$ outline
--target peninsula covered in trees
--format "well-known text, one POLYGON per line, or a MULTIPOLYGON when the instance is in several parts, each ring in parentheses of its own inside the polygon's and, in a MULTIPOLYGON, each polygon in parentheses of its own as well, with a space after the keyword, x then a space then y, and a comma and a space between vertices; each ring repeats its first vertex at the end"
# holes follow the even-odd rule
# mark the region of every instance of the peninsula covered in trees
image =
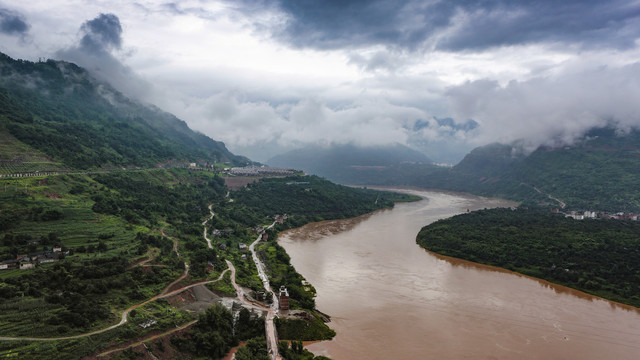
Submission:
POLYGON ((640 222, 609 219, 592 219, 578 220, 541 210, 515 209, 491 209, 473 212, 438 221, 423 228, 417 236, 417 243, 428 250, 440 254, 500 267, 567 286, 608 299, 640 307, 640 274, 636 266, 640 261, 640 222))

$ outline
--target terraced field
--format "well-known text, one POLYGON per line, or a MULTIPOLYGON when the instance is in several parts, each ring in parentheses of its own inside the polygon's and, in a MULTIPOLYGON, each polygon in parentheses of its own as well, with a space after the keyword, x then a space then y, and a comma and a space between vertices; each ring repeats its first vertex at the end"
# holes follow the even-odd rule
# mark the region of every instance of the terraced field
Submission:
POLYGON ((14 174, 21 173, 44 172, 58 171, 65 170, 64 166, 18 140, 6 131, 0 129, 0 174, 14 174))

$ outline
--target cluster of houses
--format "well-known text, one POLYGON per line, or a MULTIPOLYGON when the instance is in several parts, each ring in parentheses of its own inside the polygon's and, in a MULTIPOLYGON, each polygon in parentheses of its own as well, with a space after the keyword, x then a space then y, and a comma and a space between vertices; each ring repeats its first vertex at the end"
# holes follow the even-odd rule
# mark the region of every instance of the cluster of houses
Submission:
POLYGON ((55 247, 47 250, 17 255, 16 259, 7 260, 0 263, 0 270, 25 269, 29 269, 34 268, 36 264, 50 263, 59 261, 61 255, 68 255, 68 251, 63 252, 61 247, 55 247))
MULTIPOLYGON (((263 242, 268 240, 268 235, 265 231, 265 226, 257 226, 251 229, 252 234, 261 234, 263 242)), ((284 223, 284 222, 288 217, 286 214, 282 215, 277 214, 273 216, 275 222, 280 224, 284 223)), ((226 233, 229 231, 234 232, 231 230, 222 230, 214 229, 211 233, 212 236, 219 236, 226 233)), ((247 250, 248 248, 247 244, 241 242, 238 245, 239 250, 247 250)), ((220 244, 219 247, 220 250, 226 250, 226 244, 220 244)))
POLYGON ((292 181, 294 182, 290 182, 284 183, 289 186, 294 185, 305 185, 310 184, 310 182, 304 181, 300 182, 302 181, 292 181))
POLYGON ((552 209, 552 213, 559 213, 577 220, 592 219, 610 219, 625 220, 640 221, 640 215, 637 214, 620 212, 616 213, 600 213, 593 211, 572 211, 565 213, 556 208, 557 209, 552 209))
POLYGON ((264 226, 258 226, 252 229, 252 234, 261 234, 264 230, 264 226))
MULTIPOLYGON (((211 161, 205 160, 199 160, 195 162, 190 162, 183 160, 170 160, 159 163, 155 165, 155 168, 177 168, 200 169, 213 169, 217 167, 218 161, 215 155, 211 161)), ((230 163, 227 160, 225 163, 226 164, 230 163)))
MULTIPOLYGON (((253 234, 257 234, 261 235, 261 240, 268 242, 269 234, 265 232, 265 226, 258 226, 250 230, 253 234)), ((276 222, 281 224, 288 218, 286 214, 282 215, 275 215, 273 217, 276 222)), ((246 243, 238 243, 238 249, 242 251, 248 250, 249 248, 246 243)), ((224 244, 220 244, 219 247, 220 250, 225 250, 227 246, 224 244)), ((246 254, 242 254, 241 259, 245 260, 248 259, 246 254)))
POLYGON ((245 167, 234 167, 229 169, 225 169, 229 174, 237 176, 262 176, 275 175, 279 176, 294 175, 296 172, 296 170, 288 168, 273 167, 261 166, 247 166, 245 167))
MULTIPOLYGON (((273 216, 274 221, 278 223, 279 224, 283 224, 286 219, 287 221, 288 217, 286 214, 282 215, 277 214, 273 216)), ((253 227, 252 232, 254 234, 263 234, 265 230, 265 226, 258 226, 254 228, 253 227)))

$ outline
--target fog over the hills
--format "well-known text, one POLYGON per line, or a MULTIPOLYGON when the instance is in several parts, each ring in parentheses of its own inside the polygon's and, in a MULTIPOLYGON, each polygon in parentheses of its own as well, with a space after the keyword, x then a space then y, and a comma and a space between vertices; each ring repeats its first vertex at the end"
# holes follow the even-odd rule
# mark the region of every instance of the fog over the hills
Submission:
POLYGON ((497 0, 473 1, 419 0, 327 1, 273 0, 213 1, 189 0, 171 3, 152 0, 75 1, 37 0, 26 2, 0 1, 0 50, 12 57, 33 60, 52 58, 76 62, 127 94, 176 114, 193 128, 227 144, 232 151, 260 160, 306 144, 352 143, 362 145, 402 143, 423 151, 435 161, 456 162, 471 148, 491 142, 524 139, 527 146, 572 141, 592 126, 615 125, 622 131, 640 126, 640 50, 640 3, 633 1, 515 1, 497 0))

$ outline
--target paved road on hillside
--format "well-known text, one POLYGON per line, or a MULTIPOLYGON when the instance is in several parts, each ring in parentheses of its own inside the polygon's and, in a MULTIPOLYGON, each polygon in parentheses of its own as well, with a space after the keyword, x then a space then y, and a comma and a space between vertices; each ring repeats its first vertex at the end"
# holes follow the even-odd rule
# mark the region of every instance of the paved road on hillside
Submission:
MULTIPOLYGON (((156 300, 173 296, 199 285, 214 283, 220 280, 230 268, 225 269, 216 280, 203 281, 188 285, 173 291, 169 291, 171 287, 186 277, 189 270, 189 265, 185 262, 185 269, 182 275, 177 279, 171 283, 159 294, 141 303, 134 305, 123 311, 120 322, 105 328, 86 333, 76 335, 61 337, 49 337, 45 338, 39 337, 10 337, 0 336, 0 341, 18 341, 22 340, 35 341, 46 341, 67 340, 80 338, 102 333, 113 329, 125 324, 128 320, 128 314, 133 310, 156 300)), ((174 248, 177 254, 177 245, 174 248)))
MULTIPOLYGON (((273 360, 280 360, 282 359, 278 352, 278 342, 274 319, 278 315, 279 306, 278 297, 271 289, 268 277, 266 274, 264 265, 258 257, 255 251, 255 246, 261 239, 261 233, 256 240, 250 245, 250 250, 257 269, 266 291, 272 295, 273 302, 271 307, 267 308, 260 304, 250 300, 245 296, 244 291, 236 282, 236 271, 234 265, 228 260, 226 260, 228 268, 224 270, 216 280, 203 281, 188 285, 173 291, 169 291, 169 289, 187 276, 189 267, 185 261, 185 270, 181 276, 170 284, 159 294, 141 303, 134 305, 123 311, 120 322, 106 328, 86 333, 76 335, 61 337, 50 337, 46 338, 36 337, 0 337, 0 341, 51 341, 76 339, 102 333, 113 329, 125 324, 128 320, 128 314, 133 310, 156 300, 173 296, 197 286, 210 283, 214 283, 222 279, 227 271, 231 271, 231 281, 237 293, 237 298, 249 307, 267 312, 265 319, 265 324, 268 353, 273 360)), ((207 242, 208 248, 213 248, 211 241, 207 236, 207 230, 206 223, 212 219, 215 215, 210 204, 209 209, 211 216, 201 224, 204 226, 203 236, 207 242)), ((177 254, 177 245, 174 241, 174 250, 177 254)), ((267 229, 271 229, 275 225, 274 221, 267 229)))
MULTIPOLYGON (((255 251, 255 245, 262 239, 262 235, 260 233, 256 240, 251 244, 249 248, 252 254, 253 261, 256 265, 260 279, 261 279, 266 292, 271 294, 273 301, 268 311, 265 320, 265 326, 267 342, 268 352, 272 359, 281 359, 281 358, 278 352, 278 342, 277 333, 274 321, 275 317, 277 317, 279 310, 279 298, 273 291, 270 285, 269 279, 266 273, 264 264, 259 259, 255 251)), ((276 221, 266 228, 270 229, 275 225, 276 221)))

